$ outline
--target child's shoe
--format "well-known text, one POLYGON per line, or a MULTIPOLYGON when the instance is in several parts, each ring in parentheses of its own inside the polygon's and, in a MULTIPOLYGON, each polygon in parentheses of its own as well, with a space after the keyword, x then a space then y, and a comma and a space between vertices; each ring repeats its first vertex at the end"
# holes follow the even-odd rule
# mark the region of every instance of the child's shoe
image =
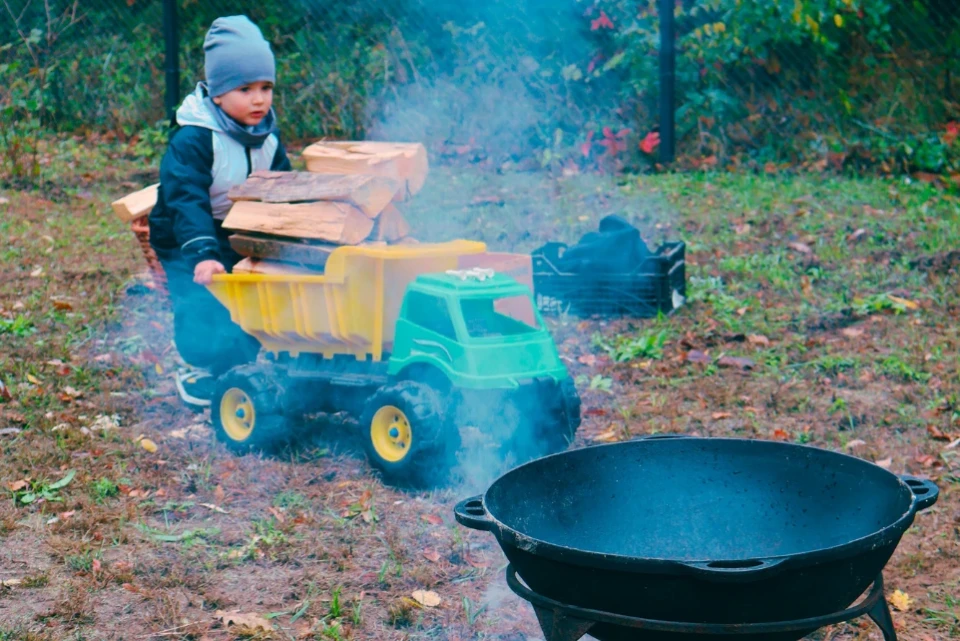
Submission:
POLYGON ((185 404, 196 411, 200 411, 211 406, 211 400, 215 392, 216 383, 217 379, 206 370, 197 369, 179 371, 176 377, 176 386, 180 397, 185 404))

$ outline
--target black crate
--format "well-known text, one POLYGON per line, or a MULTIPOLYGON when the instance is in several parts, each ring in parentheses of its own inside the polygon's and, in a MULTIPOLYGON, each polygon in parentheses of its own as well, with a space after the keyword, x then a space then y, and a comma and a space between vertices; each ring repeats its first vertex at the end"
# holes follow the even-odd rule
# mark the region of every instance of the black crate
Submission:
POLYGON ((562 273, 555 267, 568 245, 552 242, 532 252, 534 293, 538 307, 544 315, 570 314, 582 317, 598 316, 602 317, 621 316, 648 318, 662 314, 669 315, 684 303, 686 297, 685 280, 685 244, 681 242, 664 243, 649 257, 636 266, 632 272, 619 274, 598 274, 587 276, 582 274, 562 273))

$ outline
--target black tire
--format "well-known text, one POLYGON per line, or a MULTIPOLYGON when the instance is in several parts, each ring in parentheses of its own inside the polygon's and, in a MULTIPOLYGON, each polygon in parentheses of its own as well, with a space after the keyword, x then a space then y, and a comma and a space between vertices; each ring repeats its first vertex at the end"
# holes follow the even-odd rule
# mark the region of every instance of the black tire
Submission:
POLYGON ((382 476, 386 483, 397 486, 420 488, 434 487, 446 482, 455 463, 460 444, 459 431, 447 421, 441 395, 427 385, 412 381, 401 381, 394 384, 382 387, 367 401, 360 422, 363 444, 369 462, 382 476), (385 447, 382 439, 378 450, 378 438, 375 434, 374 419, 378 420, 377 430, 384 430, 383 420, 390 422, 392 417, 404 425, 409 441, 400 433, 385 447), (390 414, 389 407, 401 411, 390 418, 383 418, 390 414), (392 456, 384 454, 389 449, 392 456), (382 409, 385 413, 378 417, 382 409))
POLYGON ((241 455, 253 451, 273 453, 289 442, 293 433, 287 426, 280 399, 281 389, 268 366, 247 364, 233 368, 221 376, 211 403, 211 417, 217 439, 234 452, 241 455), (253 418, 239 419, 250 431, 242 438, 243 427, 234 422, 224 412, 240 404, 234 416, 239 416, 240 410, 253 409, 253 418), (238 395, 243 402, 238 403, 238 395))

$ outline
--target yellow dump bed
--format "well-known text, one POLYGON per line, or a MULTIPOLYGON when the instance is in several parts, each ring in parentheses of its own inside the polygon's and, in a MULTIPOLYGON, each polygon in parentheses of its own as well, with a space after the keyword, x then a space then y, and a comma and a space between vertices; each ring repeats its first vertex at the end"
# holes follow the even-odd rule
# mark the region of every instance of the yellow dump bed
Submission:
POLYGON ((248 333, 258 338, 265 349, 272 352, 315 353, 330 357, 339 354, 350 354, 362 359, 368 357, 380 361, 385 351, 389 351, 394 337, 394 328, 408 284, 420 274, 442 272, 459 267, 462 257, 483 254, 487 247, 481 242, 458 240, 445 243, 373 247, 343 246, 333 251, 327 260, 323 275, 290 275, 228 274, 215 276, 209 290, 230 312, 232 320, 248 333))

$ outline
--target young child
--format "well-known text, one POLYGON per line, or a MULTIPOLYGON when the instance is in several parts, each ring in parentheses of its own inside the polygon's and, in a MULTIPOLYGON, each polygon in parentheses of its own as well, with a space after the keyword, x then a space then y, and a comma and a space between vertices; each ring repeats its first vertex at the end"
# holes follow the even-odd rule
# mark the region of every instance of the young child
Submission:
POLYGON ((216 376, 237 365, 256 360, 260 344, 231 321, 229 313, 205 288, 215 274, 228 273, 241 258, 229 245, 228 232, 221 227, 232 203, 226 196, 231 187, 244 182, 251 171, 292 169, 278 135, 272 97, 275 78, 275 62, 271 48, 256 25, 243 15, 215 19, 204 41, 206 82, 198 83, 195 92, 186 98, 174 116, 177 129, 161 162, 158 200, 149 217, 150 241, 166 273, 174 312, 174 340, 181 358, 194 369, 178 373, 177 386, 182 400, 194 408, 209 407, 216 376))

